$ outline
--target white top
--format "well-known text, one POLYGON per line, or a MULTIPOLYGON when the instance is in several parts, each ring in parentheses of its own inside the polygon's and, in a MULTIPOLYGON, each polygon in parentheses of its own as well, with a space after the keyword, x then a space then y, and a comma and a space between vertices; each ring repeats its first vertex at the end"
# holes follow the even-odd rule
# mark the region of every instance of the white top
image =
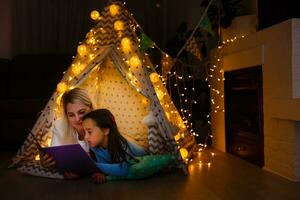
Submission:
POLYGON ((67 129, 67 123, 62 119, 58 119, 53 123, 52 130, 52 135, 51 146, 57 146, 71 144, 80 144, 83 149, 87 152, 89 152, 89 146, 87 141, 83 140, 79 140, 78 135, 78 133, 74 130, 68 132, 67 129))

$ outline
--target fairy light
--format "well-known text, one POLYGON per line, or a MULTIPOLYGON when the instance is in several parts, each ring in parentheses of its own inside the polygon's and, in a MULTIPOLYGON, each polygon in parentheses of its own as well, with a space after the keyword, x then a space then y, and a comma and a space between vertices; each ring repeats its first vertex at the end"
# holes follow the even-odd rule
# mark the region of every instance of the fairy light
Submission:
POLYGON ((60 93, 64 93, 68 88, 67 89, 67 84, 64 82, 60 82, 59 84, 58 82, 57 88, 57 92, 60 93))
MULTIPOLYGON (((208 74, 208 79, 205 79, 209 82, 209 86, 211 89, 212 94, 211 97, 211 102, 212 108, 211 110, 215 113, 221 112, 225 112, 224 108, 219 104, 221 103, 216 101, 216 100, 225 98, 224 97, 223 91, 221 92, 217 87, 224 85, 225 78, 224 75, 224 71, 222 68, 223 63, 222 56, 222 51, 227 44, 235 42, 239 39, 236 35, 235 37, 222 41, 217 50, 216 51, 217 55, 213 56, 216 58, 212 65, 212 66, 213 67, 208 70, 213 74, 208 74), (211 84, 213 82, 216 84, 211 84), (215 81, 212 80, 214 79, 215 81)), ((239 38, 241 38, 245 38, 244 34, 239 38)))
POLYGON ((125 53, 129 53, 130 52, 132 48, 131 47, 131 42, 129 38, 126 37, 122 38, 121 43, 122 52, 123 50, 124 52, 125 53))
POLYGON ((124 25, 123 21, 119 20, 117 20, 114 24, 114 28, 116 31, 120 31, 124 30, 124 25))
POLYGON ((119 12, 120 8, 118 5, 114 4, 113 4, 109 6, 109 12, 112 17, 113 17, 119 14, 120 10, 119 12))
POLYGON ((83 45, 79 45, 77 49, 78 54, 81 56, 85 56, 88 52, 86 45, 82 44, 83 45))
POLYGON ((101 19, 100 14, 97 10, 93 10, 90 14, 91 19, 96 20, 94 21, 101 19))

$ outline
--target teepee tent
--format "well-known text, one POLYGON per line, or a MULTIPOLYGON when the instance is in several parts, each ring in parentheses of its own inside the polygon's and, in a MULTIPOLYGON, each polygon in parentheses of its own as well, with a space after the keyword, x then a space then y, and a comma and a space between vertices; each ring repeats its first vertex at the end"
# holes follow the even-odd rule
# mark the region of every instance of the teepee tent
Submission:
MULTIPOLYGON (((139 39, 135 32, 138 26, 132 16, 122 3, 116 2, 110 2, 100 14, 96 11, 91 12, 91 17, 95 20, 96 24, 88 33, 77 49, 78 53, 64 75, 56 90, 42 112, 34 126, 32 132, 39 141, 42 146, 49 146, 52 138, 51 129, 54 121, 61 117, 60 98, 64 92, 75 87, 80 87, 85 89, 89 93, 97 108, 107 108, 113 113, 121 133, 127 138, 131 139, 148 149, 150 154, 174 153, 178 158, 177 166, 186 170, 186 166, 185 159, 191 155, 195 148, 195 141, 193 135, 187 131, 186 127, 161 80, 152 65, 150 60, 140 47, 139 39)), ((13 160, 13 165, 18 166, 20 171, 41 176, 57 178, 63 178, 56 170, 43 169, 38 162, 38 151, 36 147, 35 142, 31 135, 28 136, 24 143, 20 148, 13 160)))

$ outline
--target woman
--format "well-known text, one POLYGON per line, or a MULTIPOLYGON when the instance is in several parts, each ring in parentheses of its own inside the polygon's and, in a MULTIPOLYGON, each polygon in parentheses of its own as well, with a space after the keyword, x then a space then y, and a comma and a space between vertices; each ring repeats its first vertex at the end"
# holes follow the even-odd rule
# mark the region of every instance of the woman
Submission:
MULTIPOLYGON (((68 91, 63 94, 62 99, 63 117, 55 121, 52 128, 52 137, 51 146, 57 146, 71 144, 76 144, 76 143, 80 144, 83 149, 88 153, 89 151, 89 145, 84 139, 85 136, 84 131, 82 124, 82 118, 85 114, 94 109, 92 101, 86 91, 80 88, 75 88, 68 91)), ((55 163, 54 159, 48 154, 43 154, 40 159, 42 167, 49 168, 54 167, 55 163)), ((73 174, 68 172, 64 174, 65 178, 74 178, 73 174)))
POLYGON ((84 130, 82 124, 82 117, 88 112, 94 109, 92 101, 88 95, 85 90, 79 88, 75 88, 64 93, 62 97, 63 117, 62 119, 59 119, 54 123, 52 131, 52 137, 51 146, 57 146, 62 145, 79 143, 83 149, 87 152, 89 152, 89 148, 88 144, 84 139, 84 130))

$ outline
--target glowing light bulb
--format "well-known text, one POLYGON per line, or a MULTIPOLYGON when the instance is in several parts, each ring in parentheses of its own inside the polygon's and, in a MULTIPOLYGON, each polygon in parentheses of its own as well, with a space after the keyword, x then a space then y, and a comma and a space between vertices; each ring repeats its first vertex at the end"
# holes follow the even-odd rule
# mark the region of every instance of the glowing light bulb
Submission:
POLYGON ((57 87, 57 91, 60 93, 64 93, 67 89, 67 87, 66 83, 62 82, 58 83, 57 87))
POLYGON ((114 4, 113 4, 109 6, 109 11, 111 16, 113 17, 119 14, 119 9, 120 9, 118 5, 114 4))
POLYGON ((91 44, 95 44, 96 42, 95 38, 93 37, 92 37, 86 41, 91 44))
POLYGON ((158 82, 159 80, 159 75, 156 73, 151 73, 150 76, 150 80, 154 83, 158 82))
POLYGON ((83 43, 81 46, 80 44, 77 48, 77 51, 80 56, 83 56, 87 54, 87 48, 83 43))
POLYGON ((131 50, 131 42, 129 38, 125 37, 121 40, 121 47, 124 52, 125 53, 129 53, 131 50))
POLYGON ((130 67, 135 68, 137 68, 141 66, 141 62, 139 58, 137 56, 133 56, 129 59, 129 63, 130 67))
POLYGON ((180 153, 182 157, 182 159, 186 159, 188 157, 188 153, 187 149, 183 148, 180 148, 180 153))
POLYGON ((83 71, 84 67, 85 66, 79 63, 77 64, 73 64, 71 70, 74 75, 77 75, 83 71))
POLYGON ((175 134, 175 137, 174 137, 176 141, 180 140, 181 136, 179 132, 176 136, 175 134))
POLYGON ((124 24, 121 20, 117 20, 114 24, 114 28, 116 31, 120 31, 124 30, 124 24))
POLYGON ((96 20, 100 19, 100 14, 97 10, 93 10, 90 14, 91 19, 96 20))

